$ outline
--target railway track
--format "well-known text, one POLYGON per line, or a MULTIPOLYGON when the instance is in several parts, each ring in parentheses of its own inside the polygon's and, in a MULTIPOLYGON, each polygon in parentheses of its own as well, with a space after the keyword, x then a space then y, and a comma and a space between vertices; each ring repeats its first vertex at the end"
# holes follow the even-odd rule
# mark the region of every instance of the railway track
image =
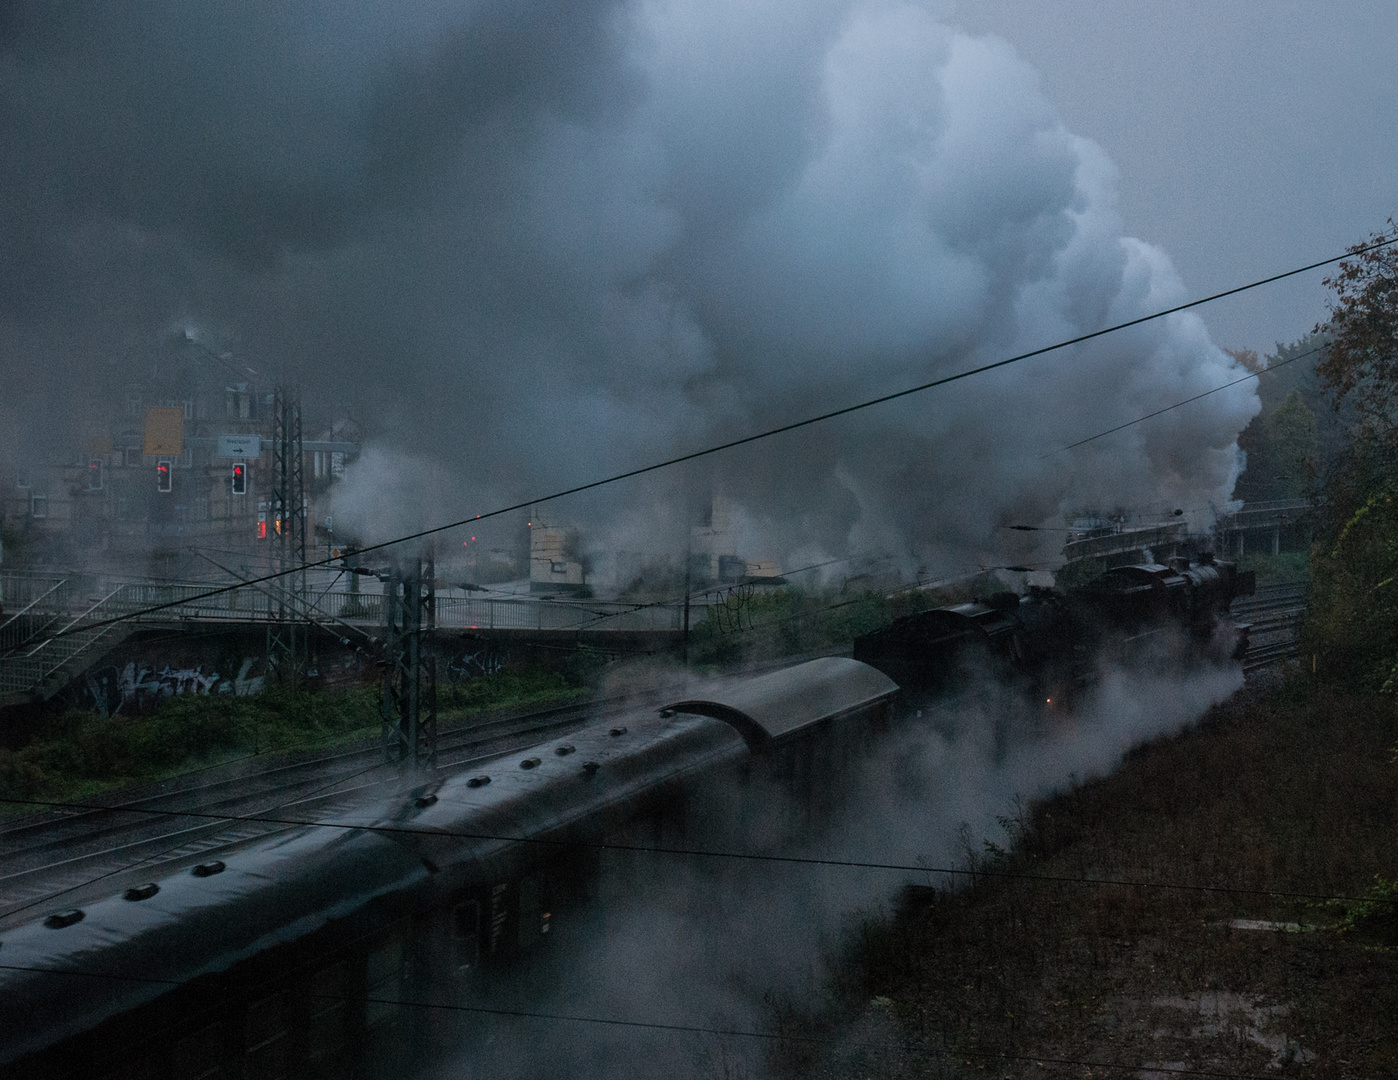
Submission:
POLYGON ((1248 650, 1242 661, 1244 672, 1252 672, 1293 656, 1299 647, 1299 622, 1306 609, 1306 584, 1302 582, 1282 582, 1259 586, 1255 596, 1235 602, 1229 611, 1236 620, 1250 625, 1248 650))
MULTIPOLYGON (((19 819, 0 829, 0 928, 33 916, 32 909, 51 902, 71 906, 90 896, 111 893, 133 875, 146 879, 183 862, 203 861, 222 848, 291 828, 277 823, 233 820, 261 816, 326 819, 346 812, 367 796, 384 795, 421 783, 421 777, 406 776, 383 762, 381 747, 376 743, 248 770, 247 763, 189 774, 133 797, 112 797, 97 809, 48 812, 19 819), (171 816, 182 812, 227 815, 220 820, 171 816)), ((446 774, 483 763, 646 702, 646 698, 630 695, 575 703, 496 718, 443 731, 438 738, 438 774, 446 774)))

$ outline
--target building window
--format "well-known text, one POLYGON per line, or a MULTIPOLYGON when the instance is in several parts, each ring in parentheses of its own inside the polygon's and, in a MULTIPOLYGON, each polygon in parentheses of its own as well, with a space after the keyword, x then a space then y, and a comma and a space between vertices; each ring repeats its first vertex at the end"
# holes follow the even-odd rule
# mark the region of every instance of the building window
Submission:
POLYGON ((16 479, 16 488, 23 490, 27 490, 31 488, 32 484, 31 472, 27 469, 21 469, 18 473, 16 479))
POLYGON ((35 493, 31 493, 30 500, 30 513, 32 518, 37 519, 43 519, 48 517, 48 498, 46 494, 35 493))
POLYGON ((250 392, 247 384, 241 383, 225 389, 225 411, 228 419, 245 420, 256 419, 256 399, 254 394, 250 392))

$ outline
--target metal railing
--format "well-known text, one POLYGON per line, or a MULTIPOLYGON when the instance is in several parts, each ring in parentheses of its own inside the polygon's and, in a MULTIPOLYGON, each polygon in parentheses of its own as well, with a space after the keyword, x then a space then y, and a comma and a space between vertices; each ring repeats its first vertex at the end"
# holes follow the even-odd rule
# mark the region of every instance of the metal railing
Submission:
MULTIPOLYGON (((285 595, 279 582, 242 586, 207 597, 211 584, 138 581, 113 582, 79 575, 63 578, 13 575, 20 595, 30 597, 24 607, 0 622, 0 694, 49 693, 57 676, 100 645, 108 648, 141 626, 190 621, 244 623, 281 621, 289 609, 298 621, 368 627, 383 624, 383 594, 312 588, 299 595, 285 595)), ((436 626, 440 628, 522 631, 675 632, 682 630, 683 606, 678 604, 640 606, 606 601, 565 601, 524 597, 488 598, 436 596, 436 626)))
POLYGON ((0 652, 8 652, 50 629, 71 607, 69 580, 65 578, 34 580, 7 573, 4 583, 8 614, 0 617, 0 652))
POLYGON ((23 694, 43 691, 45 684, 83 653, 88 652, 100 641, 112 642, 125 636, 130 630, 129 624, 105 622, 120 610, 121 594, 129 587, 123 585, 90 605, 87 609, 66 621, 54 620, 49 634, 38 634, 18 646, 0 660, 0 693, 23 694), (92 623, 106 623, 98 626, 84 626, 92 623))
MULTIPOLYGON (((29 598, 27 606, 6 620, 0 616, 0 651, 11 649, 66 615, 90 622, 123 617, 139 623, 167 623, 172 621, 259 622, 280 620, 287 606, 302 619, 338 621, 368 625, 383 622, 383 595, 378 592, 309 588, 299 595, 286 594, 278 581, 241 586, 210 596, 203 595, 220 586, 214 583, 133 581, 78 575, 46 578, 13 576, 15 583, 6 578, 7 597, 17 594, 29 598), (17 628, 4 638, 6 626, 17 628), (19 629, 24 621, 30 632, 19 629)), ((681 629, 683 604, 637 605, 609 601, 544 599, 525 596, 484 597, 437 595, 436 624, 443 627, 517 630, 675 631, 681 629)))
POLYGON ((496 630, 541 630, 636 632, 672 632, 682 629, 683 605, 656 605, 640 606, 609 602, 443 597, 437 597, 437 626, 443 627, 496 630))

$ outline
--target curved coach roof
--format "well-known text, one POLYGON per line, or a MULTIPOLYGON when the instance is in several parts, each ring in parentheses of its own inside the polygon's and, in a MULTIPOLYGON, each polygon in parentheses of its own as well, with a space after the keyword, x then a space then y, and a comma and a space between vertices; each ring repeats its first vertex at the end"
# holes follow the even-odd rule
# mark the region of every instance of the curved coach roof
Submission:
POLYGON ((785 737, 807 727, 859 709, 888 698, 898 690, 897 684, 882 672, 862 662, 845 657, 823 657, 754 678, 718 685, 710 695, 674 702, 664 707, 668 711, 700 714, 723 720, 736 728, 750 747, 756 748, 785 737))

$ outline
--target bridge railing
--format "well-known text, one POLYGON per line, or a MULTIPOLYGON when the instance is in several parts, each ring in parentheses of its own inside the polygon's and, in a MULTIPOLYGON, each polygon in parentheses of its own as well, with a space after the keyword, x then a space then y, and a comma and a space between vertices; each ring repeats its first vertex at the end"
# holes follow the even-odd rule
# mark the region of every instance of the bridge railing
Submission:
POLYGON ((637 606, 612 602, 534 600, 524 598, 516 599, 437 597, 437 623, 442 627, 491 630, 550 630, 634 632, 677 631, 682 627, 682 608, 678 605, 637 606))
MULTIPOLYGON (((297 597, 285 592, 278 582, 244 586, 209 596, 210 584, 127 581, 75 583, 65 579, 51 583, 46 602, 33 601, 23 626, 16 612, 12 647, 31 635, 40 617, 46 625, 66 615, 84 613, 83 623, 96 619, 128 618, 134 622, 206 621, 211 622, 263 622, 285 618, 284 611, 301 620, 378 624, 384 620, 382 593, 307 589, 297 597), (103 593, 100 608, 88 611, 95 593, 103 593)), ((608 601, 581 601, 504 597, 466 597, 436 596, 436 622, 443 628, 513 630, 678 631, 682 624, 681 605, 638 606, 608 601)), ((4 642, 5 622, 0 618, 0 643, 4 642)))
POLYGON ((4 588, 5 612, 0 618, 0 653, 8 652, 48 630, 68 612, 72 603, 70 582, 64 577, 35 576, 6 573, 0 587, 4 588))

